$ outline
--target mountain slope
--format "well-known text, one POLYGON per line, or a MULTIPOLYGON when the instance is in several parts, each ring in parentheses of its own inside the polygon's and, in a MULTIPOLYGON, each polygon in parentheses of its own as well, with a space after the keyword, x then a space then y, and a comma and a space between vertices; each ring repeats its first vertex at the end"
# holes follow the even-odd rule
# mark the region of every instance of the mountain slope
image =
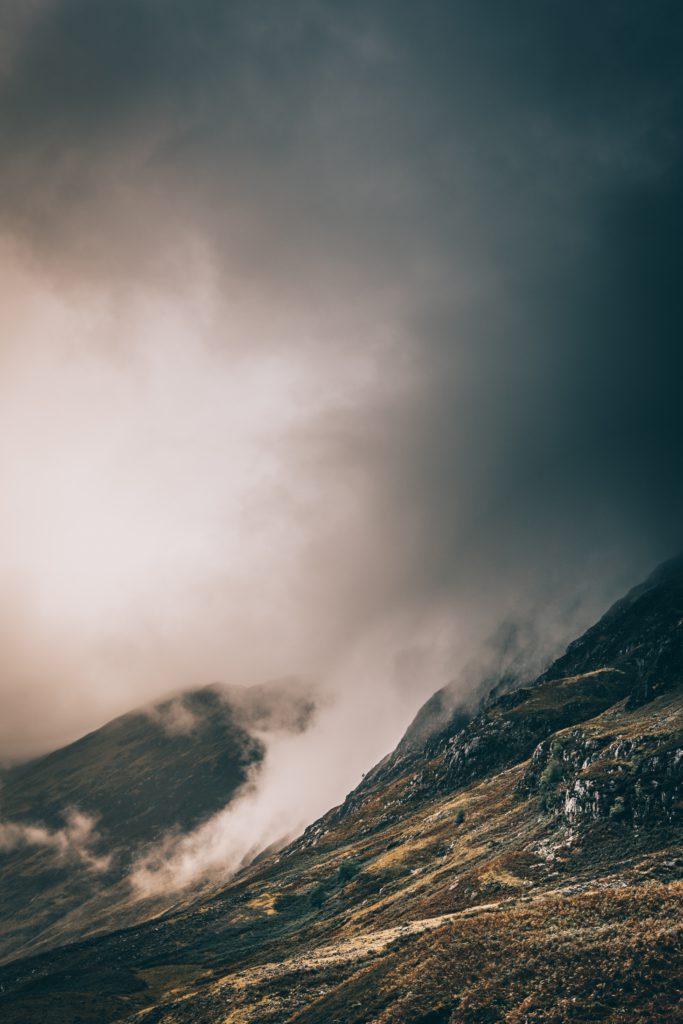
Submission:
POLYGON ((612 609, 537 680, 487 702, 474 716, 454 715, 448 725, 396 749, 339 807, 330 811, 280 854, 263 856, 217 893, 188 895, 157 921, 117 931, 10 964, 0 971, 3 1021, 124 1021, 128 1024, 190 1024, 455 1024, 595 1021, 651 1023, 676 1021, 681 999, 681 767, 683 763, 683 565, 680 560, 664 567, 612 609))
POLYGON ((119 907, 123 919, 132 921, 158 911, 169 902, 163 899, 144 904, 132 899, 126 875, 134 858, 170 830, 191 830, 231 801, 261 764, 265 749, 259 737, 275 724, 296 731, 306 728, 314 709, 306 689, 290 681, 269 686, 242 688, 209 687, 179 695, 149 708, 126 714, 64 748, 6 771, 2 779, 0 835, 0 955, 6 956, 41 945, 58 944, 98 926, 102 917, 110 928, 115 905, 119 907))

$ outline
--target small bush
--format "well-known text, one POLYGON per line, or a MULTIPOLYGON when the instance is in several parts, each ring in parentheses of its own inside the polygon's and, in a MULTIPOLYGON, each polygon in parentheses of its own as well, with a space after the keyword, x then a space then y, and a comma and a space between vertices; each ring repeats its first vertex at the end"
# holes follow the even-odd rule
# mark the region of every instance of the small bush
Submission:
POLYGON ((337 873, 337 884, 344 885, 351 880, 357 875, 360 870, 360 866, 353 861, 348 860, 344 860, 339 866, 337 873))
POLYGON ((624 798, 620 796, 615 798, 615 800, 611 807, 610 806, 609 817, 612 819, 618 820, 624 817, 626 810, 624 798))
POLYGON ((319 910, 326 900, 328 895, 327 890, 324 884, 320 883, 311 891, 309 899, 312 907, 319 910))
POLYGON ((454 821, 455 825, 461 825, 465 819, 465 814, 464 810, 460 809, 455 812, 454 821))
POLYGON ((562 767, 560 762, 556 758, 551 758, 540 777, 540 786, 542 791, 546 791, 556 784, 562 776, 562 767))
POLYGON ((539 781, 539 797, 538 801, 540 809, 545 812, 550 811, 552 808, 555 784, 562 778, 562 767, 561 762, 554 757, 551 757, 541 775, 539 781))

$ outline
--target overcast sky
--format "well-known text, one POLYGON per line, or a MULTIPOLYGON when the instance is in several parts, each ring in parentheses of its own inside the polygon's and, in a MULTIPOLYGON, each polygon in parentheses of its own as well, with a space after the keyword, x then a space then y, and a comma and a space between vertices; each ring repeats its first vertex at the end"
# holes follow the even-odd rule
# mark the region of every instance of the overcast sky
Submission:
POLYGON ((248 683, 292 672, 318 677, 335 692, 374 693, 394 709, 361 756, 379 756, 431 690, 447 680, 502 620, 543 607, 557 609, 544 637, 558 643, 682 544, 682 159, 683 12, 678 2, 497 2, 493 0, 256 0, 2 0, 0 21, 0 753, 9 758, 45 750, 167 690, 219 680, 248 683))

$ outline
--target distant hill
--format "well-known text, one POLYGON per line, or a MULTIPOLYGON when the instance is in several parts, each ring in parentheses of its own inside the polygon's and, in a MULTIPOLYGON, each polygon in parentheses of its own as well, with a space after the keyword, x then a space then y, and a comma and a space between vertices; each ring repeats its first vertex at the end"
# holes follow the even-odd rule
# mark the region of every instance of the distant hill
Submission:
POLYGON ((367 774, 361 785, 284 850, 260 857, 219 891, 190 893, 159 918, 14 961, 0 970, 2 1020, 8 1024, 75 1022, 86 1024, 436 1024, 563 1024, 596 1020, 608 1024, 668 1024, 679 1019, 683 997, 681 808, 683 761, 683 560, 666 564, 617 604, 538 678, 495 690, 477 709, 460 710, 441 694, 426 705, 395 752, 367 774))
POLYGON ((128 886, 120 884, 135 857, 171 830, 185 831, 194 828, 230 802, 263 760, 264 744, 258 736, 276 727, 298 732, 308 725, 315 708, 309 689, 294 679, 249 688, 212 686, 181 694, 120 717, 62 749, 4 772, 0 799, 0 955, 11 955, 37 941, 54 943, 111 920, 116 905, 129 921, 144 913, 131 898, 128 886))

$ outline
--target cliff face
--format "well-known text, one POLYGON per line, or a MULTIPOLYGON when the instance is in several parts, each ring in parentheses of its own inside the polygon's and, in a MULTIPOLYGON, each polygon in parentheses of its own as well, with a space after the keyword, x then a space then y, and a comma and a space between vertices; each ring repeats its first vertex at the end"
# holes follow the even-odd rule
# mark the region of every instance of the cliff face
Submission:
POLYGON ((655 704, 657 715, 632 716, 628 721, 618 719, 616 711, 600 723, 588 723, 581 727, 565 730, 537 745, 520 786, 520 792, 538 795, 543 811, 560 813, 571 823, 593 820, 608 819, 626 823, 635 828, 675 825, 681 802, 681 764, 683 749, 677 703, 664 701, 655 704), (610 728, 611 721, 618 728, 610 728))
POLYGON ((683 998, 681 962, 681 791, 683 760, 683 562, 666 565, 620 602, 537 679, 485 702, 474 715, 431 704, 393 755, 385 759, 339 807, 331 810, 286 849, 263 857, 213 894, 185 895, 170 912, 152 922, 14 962, 0 971, 2 1021, 117 1021, 142 1024, 470 1024, 597 1021, 671 1024, 683 998))

